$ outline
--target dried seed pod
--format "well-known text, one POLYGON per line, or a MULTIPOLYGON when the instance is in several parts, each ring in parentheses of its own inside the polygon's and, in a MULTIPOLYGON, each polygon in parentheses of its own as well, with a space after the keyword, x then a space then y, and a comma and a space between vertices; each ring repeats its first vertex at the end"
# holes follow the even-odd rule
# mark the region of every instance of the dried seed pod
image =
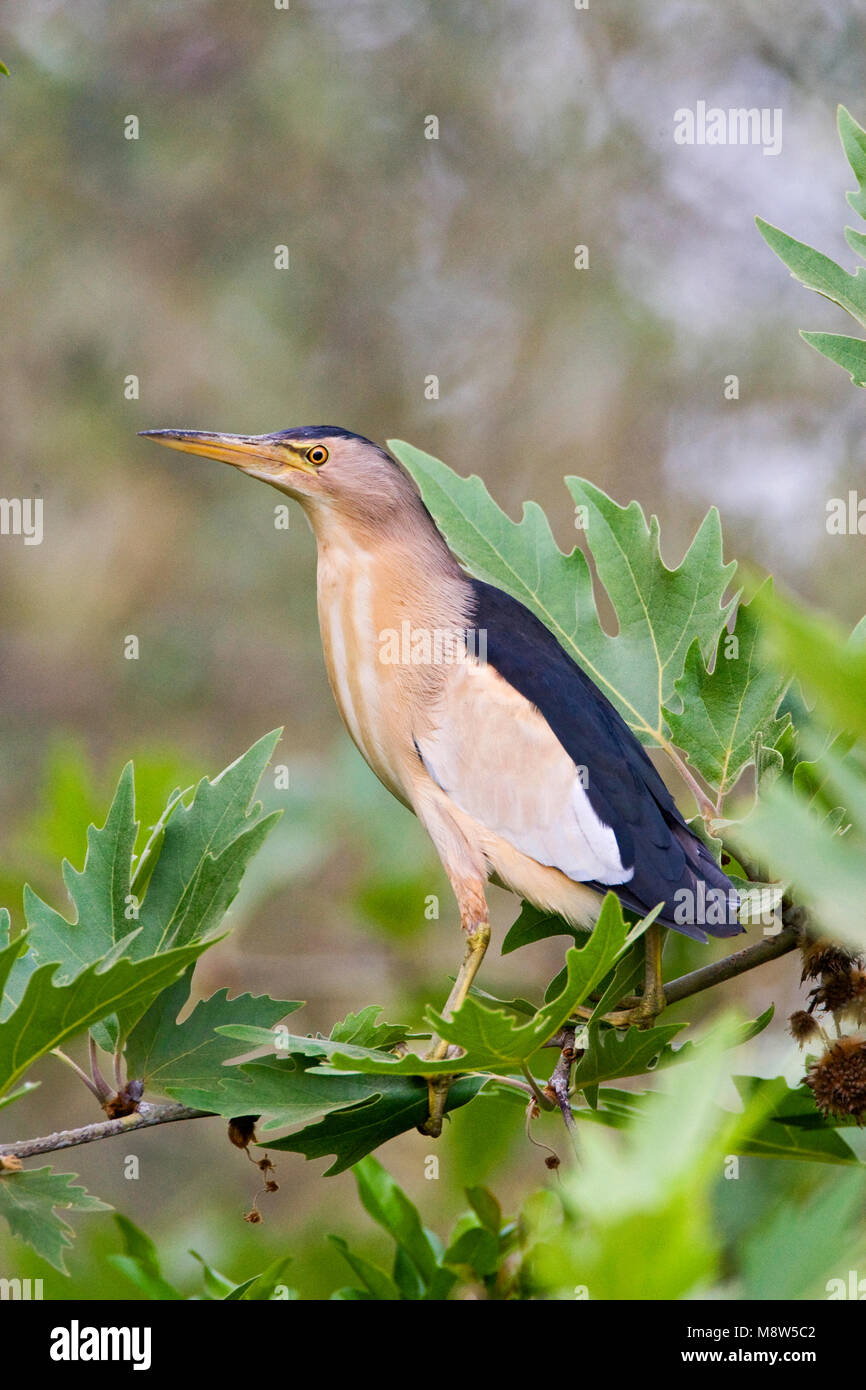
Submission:
POLYGON ((259 1116, 241 1116, 230 1119, 228 1125, 228 1136, 231 1143, 241 1149, 246 1150, 251 1142, 255 1139, 255 1126, 259 1116))
POLYGON ((797 1010, 789 1018, 789 1033, 800 1046, 821 1033, 821 1029, 819 1024, 812 1014, 805 1010, 797 1010))
POLYGON ((805 1082, 813 1091, 816 1105, 824 1116, 851 1117, 861 1124, 866 1114, 866 1039, 859 1036, 851 1036, 839 1040, 809 1068, 805 1082))
POLYGON ((850 969, 844 973, 827 975, 818 993, 819 1001, 825 1012, 832 1014, 840 1013, 853 1003, 857 996, 857 979, 863 972, 850 969))
POLYGON ((860 958, 845 947, 825 939, 807 939, 801 949, 802 961, 801 982, 810 979, 818 979, 826 975, 844 974, 854 966, 860 964, 860 958))

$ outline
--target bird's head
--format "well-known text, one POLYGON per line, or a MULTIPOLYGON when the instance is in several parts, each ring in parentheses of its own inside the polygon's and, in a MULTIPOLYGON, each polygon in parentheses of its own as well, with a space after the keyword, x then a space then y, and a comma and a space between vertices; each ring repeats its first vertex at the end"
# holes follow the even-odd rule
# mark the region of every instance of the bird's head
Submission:
POLYGON ((319 426, 293 429, 257 436, 237 435, 173 429, 141 432, 143 436, 174 449, 225 462, 299 500, 314 522, 334 517, 348 521, 380 522, 392 512, 405 509, 410 497, 418 501, 414 486, 398 464, 384 450, 367 439, 337 427, 319 426))

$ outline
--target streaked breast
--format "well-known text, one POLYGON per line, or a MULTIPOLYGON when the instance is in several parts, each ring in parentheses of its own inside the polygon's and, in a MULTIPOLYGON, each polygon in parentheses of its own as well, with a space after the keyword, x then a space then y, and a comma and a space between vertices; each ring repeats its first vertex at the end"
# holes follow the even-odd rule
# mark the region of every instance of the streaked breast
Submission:
POLYGON ((375 773, 388 788, 402 798, 402 780, 397 763, 390 750, 387 701, 380 658, 379 635, 375 618, 375 596, 370 562, 366 556, 353 550, 351 558, 333 550, 320 559, 318 590, 320 630, 330 682, 339 711, 354 742, 375 773))

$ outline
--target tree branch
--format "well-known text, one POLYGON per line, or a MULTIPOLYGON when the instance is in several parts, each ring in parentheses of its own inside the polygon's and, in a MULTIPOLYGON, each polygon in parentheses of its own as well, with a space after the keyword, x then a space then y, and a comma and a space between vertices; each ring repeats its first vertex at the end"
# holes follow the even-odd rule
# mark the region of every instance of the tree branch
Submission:
POLYGON ((800 940, 799 930, 793 926, 786 926, 777 934, 766 938, 723 959, 680 977, 664 986, 665 1004, 670 1005, 713 986, 724 982, 765 963, 778 958, 796 948, 800 940))
MULTIPOLYGON (((722 983, 794 950, 801 942, 806 913, 789 902, 783 912, 784 925, 781 931, 727 957, 669 982, 664 988, 666 1007, 722 983)), ((154 1104, 141 1101, 135 1113, 120 1118, 93 1123, 77 1129, 60 1131, 44 1137, 0 1145, 0 1157, 27 1158, 133 1132, 140 1129, 186 1120, 213 1117, 213 1113, 173 1103, 154 1104)), ((550 1107, 553 1097, 540 1089, 527 1069, 525 1074, 528 1087, 544 1108, 550 1107)), ((573 1030, 564 1029, 546 1046, 573 1047, 573 1030)), ((630 1010, 605 1014, 605 1022, 624 1027, 629 1021, 630 1010)), ((551 1080, 563 1081, 571 1064, 564 1055, 551 1080)), ((552 1088, 556 1103, 562 1108, 567 1096, 567 1082, 552 1088)), ((581 1008, 574 1012, 588 1017, 593 1010, 581 1008)), ((521 1086, 525 1085, 509 1077, 509 1084, 521 1086)))
POLYGON ((143 1128, 185 1120, 212 1117, 212 1113, 195 1109, 176 1103, 154 1104, 141 1101, 137 1112, 119 1119, 97 1122, 77 1129, 60 1131, 44 1137, 5 1144, 0 1143, 0 1157, 13 1156, 23 1158, 56 1151, 132 1132, 143 1128))

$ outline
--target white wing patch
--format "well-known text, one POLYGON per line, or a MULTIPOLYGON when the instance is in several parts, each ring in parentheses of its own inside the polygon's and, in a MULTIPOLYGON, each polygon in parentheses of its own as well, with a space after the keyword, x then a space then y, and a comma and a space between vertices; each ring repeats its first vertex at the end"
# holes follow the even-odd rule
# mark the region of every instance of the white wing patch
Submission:
POLYGON ((491 667, 474 662, 454 666, 448 675, 440 706, 430 713, 434 727, 416 742, 429 775, 465 814, 540 864, 556 868, 576 882, 596 881, 606 885, 628 883, 635 871, 622 865, 614 831, 595 814, 576 766, 537 709, 491 667))

